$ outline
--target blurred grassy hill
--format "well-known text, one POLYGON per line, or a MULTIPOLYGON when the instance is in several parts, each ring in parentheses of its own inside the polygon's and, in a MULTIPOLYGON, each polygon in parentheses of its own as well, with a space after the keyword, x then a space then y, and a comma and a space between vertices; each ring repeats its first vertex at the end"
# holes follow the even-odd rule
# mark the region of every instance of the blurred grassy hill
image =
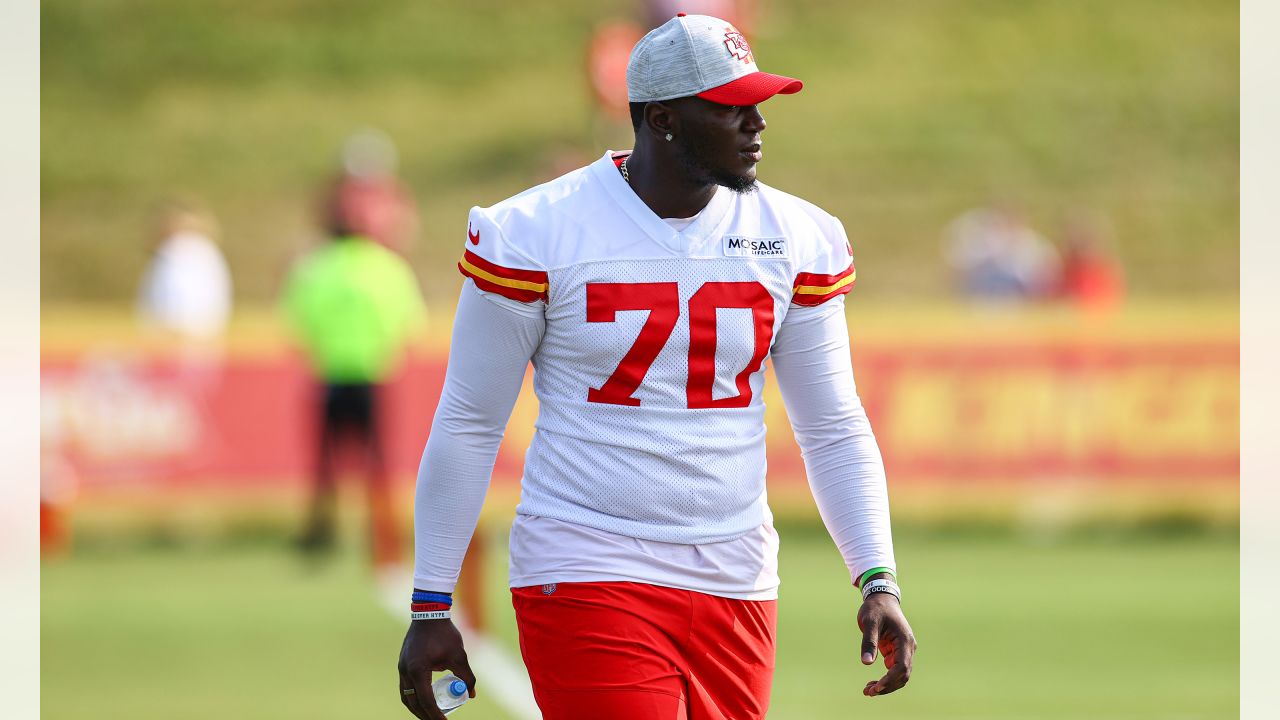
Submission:
MULTIPOLYGON (((201 197, 218 213, 241 301, 271 300, 290 256, 315 236, 311 209, 347 133, 364 124, 383 128, 399 142, 402 172, 423 208, 424 229, 412 256, 432 300, 451 299, 459 282, 453 269, 469 205, 488 205, 613 147, 629 146, 628 134, 593 121, 583 59, 589 31, 605 19, 636 13, 630 2, 579 0, 556 3, 308 0, 45 0, 41 4, 42 82, 42 293, 45 301, 128 300, 144 264, 146 218, 157 200, 177 190, 201 197)), ((1015 198, 1040 230, 1053 236, 1065 212, 1082 208, 1106 214, 1135 294, 1234 295, 1238 285, 1238 4, 1211 0, 951 0, 832 2, 767 2, 753 45, 765 68, 804 78, 805 92, 766 103, 768 153, 760 172, 764 181, 817 202, 844 220, 858 253, 861 292, 890 297, 943 295, 946 287, 938 250, 940 229, 957 214, 994 196, 1015 198)))

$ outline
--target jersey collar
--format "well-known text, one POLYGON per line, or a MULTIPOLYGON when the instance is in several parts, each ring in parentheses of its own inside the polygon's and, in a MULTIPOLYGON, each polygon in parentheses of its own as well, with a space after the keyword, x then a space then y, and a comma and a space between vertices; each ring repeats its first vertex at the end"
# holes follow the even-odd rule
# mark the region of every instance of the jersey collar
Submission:
POLYGON ((591 165, 591 170, 602 183, 611 197, 631 220, 654 241, 678 254, 686 254, 697 249, 713 238, 718 240, 718 232, 733 202, 733 192, 723 187, 717 187, 712 199, 691 224, 682 231, 677 232, 645 204, 623 179, 613 160, 616 151, 606 151, 602 157, 591 165))

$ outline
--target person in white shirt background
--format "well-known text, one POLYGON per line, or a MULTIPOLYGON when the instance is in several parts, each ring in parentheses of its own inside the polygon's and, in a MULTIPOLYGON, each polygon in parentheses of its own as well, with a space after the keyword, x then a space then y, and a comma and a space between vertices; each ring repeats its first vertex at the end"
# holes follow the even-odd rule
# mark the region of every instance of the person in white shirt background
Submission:
POLYGON ((217 222, 210 212, 191 200, 172 199, 165 202, 157 213, 151 259, 140 282, 137 306, 140 319, 148 328, 172 335, 188 354, 216 355, 221 337, 225 331, 232 307, 232 280, 228 264, 216 241, 218 230, 217 222))

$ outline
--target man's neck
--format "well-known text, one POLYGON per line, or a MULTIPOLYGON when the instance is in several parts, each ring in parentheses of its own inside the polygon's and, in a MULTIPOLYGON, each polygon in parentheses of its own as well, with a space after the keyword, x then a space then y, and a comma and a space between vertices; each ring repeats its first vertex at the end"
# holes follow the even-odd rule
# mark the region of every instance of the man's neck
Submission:
POLYGON ((698 214, 707 206, 717 190, 717 185, 699 183, 690 179, 674 156, 674 150, 666 152, 654 152, 642 144, 637 144, 636 148, 627 160, 627 167, 630 187, 645 204, 660 218, 687 218, 698 214))

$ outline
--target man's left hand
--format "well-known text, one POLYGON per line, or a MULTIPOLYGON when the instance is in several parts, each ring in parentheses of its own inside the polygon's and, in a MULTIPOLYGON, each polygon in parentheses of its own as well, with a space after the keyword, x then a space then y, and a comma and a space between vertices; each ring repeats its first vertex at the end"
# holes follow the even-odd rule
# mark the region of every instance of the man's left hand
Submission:
POLYGON ((878 650, 883 657, 887 672, 881 679, 867 683, 863 691, 866 696, 871 697, 891 693, 903 687, 910 678, 913 657, 917 648, 916 639, 903 613, 897 598, 888 593, 873 593, 864 601, 857 615, 858 625, 863 634, 861 649, 861 658, 864 665, 873 665, 878 650))

